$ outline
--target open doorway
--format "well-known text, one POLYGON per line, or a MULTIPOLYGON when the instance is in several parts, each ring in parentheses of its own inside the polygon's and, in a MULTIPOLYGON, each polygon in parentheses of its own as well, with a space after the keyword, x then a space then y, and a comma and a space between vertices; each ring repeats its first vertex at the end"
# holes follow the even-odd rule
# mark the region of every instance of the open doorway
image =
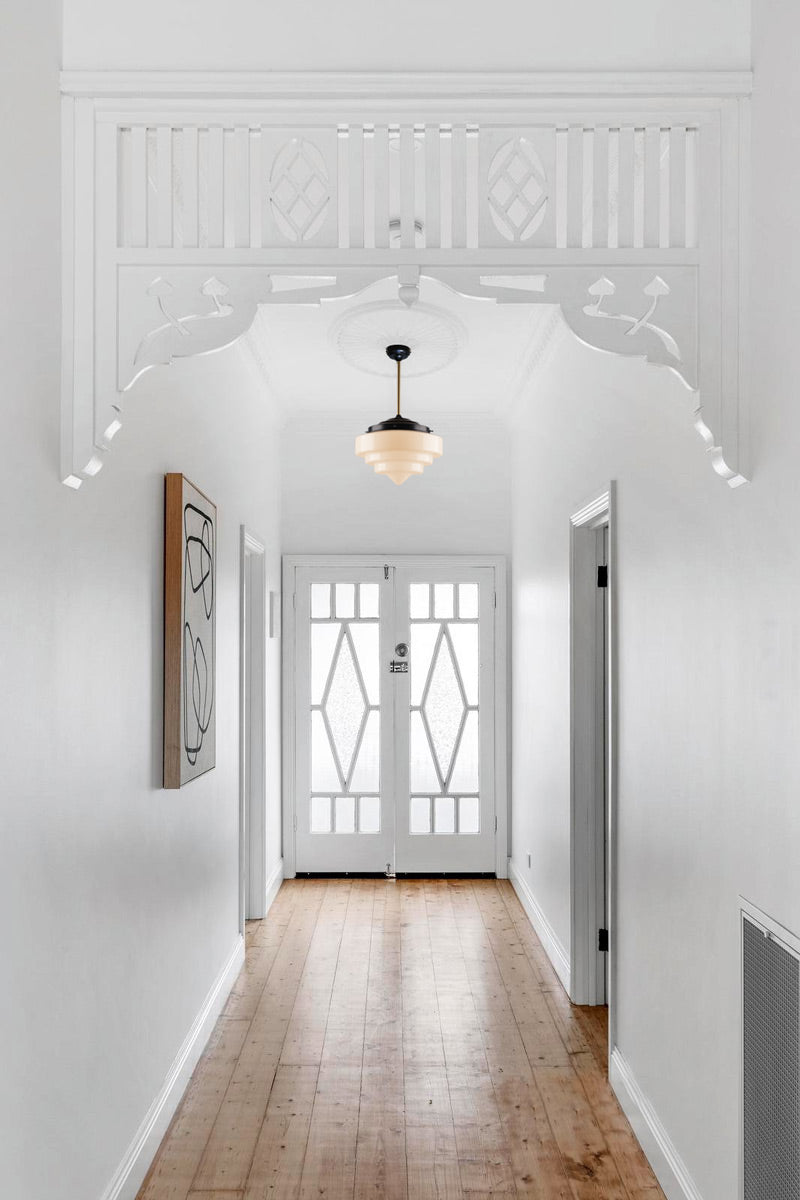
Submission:
POLYGON ((244 920, 263 918, 266 913, 266 786, 265 705, 266 593, 264 545, 242 525, 240 539, 240 796, 239 812, 240 884, 239 916, 240 930, 244 934, 244 920))
POLYGON ((571 516, 571 998, 577 1005, 608 1006, 611 1039, 613 990, 612 957, 614 928, 613 905, 614 690, 613 589, 614 487, 612 483, 571 516))

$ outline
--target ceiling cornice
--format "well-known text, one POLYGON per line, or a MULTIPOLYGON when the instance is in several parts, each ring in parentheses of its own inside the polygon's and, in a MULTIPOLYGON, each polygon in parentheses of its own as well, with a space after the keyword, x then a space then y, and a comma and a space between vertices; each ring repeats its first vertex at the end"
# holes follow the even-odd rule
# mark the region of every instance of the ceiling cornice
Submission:
POLYGON ((419 100, 444 98, 468 102, 521 101, 537 99, 679 97, 698 99, 705 97, 746 96, 752 92, 752 72, 746 70, 609 72, 544 72, 522 73, 500 72, 268 72, 64 70, 61 74, 61 91, 68 96, 98 99, 146 96, 180 97, 190 99, 221 98, 317 101, 351 99, 419 100))
POLYGON ((268 362, 264 350, 263 342, 254 331, 257 324, 256 320, 235 344, 252 375, 257 385, 263 389, 279 421, 283 420, 284 410, 273 382, 268 362))
POLYGON ((530 400, 531 389, 535 379, 541 377, 555 358, 558 348, 570 339, 571 335, 559 306, 553 305, 550 310, 547 320, 534 326, 534 330, 522 356, 516 376, 509 391, 509 397, 502 414, 506 420, 513 424, 514 417, 522 405, 530 400))

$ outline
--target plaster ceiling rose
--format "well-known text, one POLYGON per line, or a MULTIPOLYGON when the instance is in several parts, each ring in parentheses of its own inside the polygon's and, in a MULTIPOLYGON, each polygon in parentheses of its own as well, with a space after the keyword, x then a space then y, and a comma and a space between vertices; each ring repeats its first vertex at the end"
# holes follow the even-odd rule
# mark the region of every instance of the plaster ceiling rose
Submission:
POLYGON ((443 308, 419 302, 410 307, 397 300, 372 302, 349 310, 331 328, 330 339, 340 355, 349 365, 366 373, 382 376, 393 376, 395 368, 386 355, 386 344, 403 343, 413 352, 403 373, 407 376, 421 376, 441 370, 450 365, 468 340, 467 330, 459 319, 443 308))

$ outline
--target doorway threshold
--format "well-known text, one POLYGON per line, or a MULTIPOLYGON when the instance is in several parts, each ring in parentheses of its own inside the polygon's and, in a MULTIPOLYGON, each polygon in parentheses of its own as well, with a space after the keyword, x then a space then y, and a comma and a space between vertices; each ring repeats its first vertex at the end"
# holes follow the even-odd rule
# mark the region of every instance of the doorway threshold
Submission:
POLYGON ((329 872, 312 872, 296 871, 296 878, 307 879, 366 878, 373 878, 384 879, 388 878, 407 879, 496 879, 496 872, 462 872, 456 871, 396 872, 389 874, 385 872, 347 871, 341 870, 329 872))
POLYGON ((386 872, 352 871, 339 870, 339 871, 322 872, 300 871, 296 871, 296 878, 307 879, 326 879, 349 878, 369 878, 382 879, 387 878, 386 872))
POLYGON ((496 878, 496 872, 474 872, 450 871, 402 872, 395 872, 395 877, 399 879, 492 879, 496 878))

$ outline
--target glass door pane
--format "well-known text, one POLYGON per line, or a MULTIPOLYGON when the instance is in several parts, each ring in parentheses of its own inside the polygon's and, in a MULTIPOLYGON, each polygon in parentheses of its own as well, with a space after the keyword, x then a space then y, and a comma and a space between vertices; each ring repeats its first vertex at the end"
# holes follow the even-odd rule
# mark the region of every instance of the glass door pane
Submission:
POLYGON ((296 751, 297 871, 384 871, 393 860, 393 809, 387 789, 386 757, 391 755, 391 712, 386 716, 386 700, 392 700, 381 673, 382 646, 391 636, 392 605, 391 584, 382 570, 304 569, 297 571, 296 612, 296 751))
POLYGON ((397 570, 395 591, 398 641, 409 643, 409 670, 398 685, 396 695, 398 722, 396 781, 396 870, 401 871, 494 871, 493 640, 494 581, 492 568, 444 567, 397 570))

